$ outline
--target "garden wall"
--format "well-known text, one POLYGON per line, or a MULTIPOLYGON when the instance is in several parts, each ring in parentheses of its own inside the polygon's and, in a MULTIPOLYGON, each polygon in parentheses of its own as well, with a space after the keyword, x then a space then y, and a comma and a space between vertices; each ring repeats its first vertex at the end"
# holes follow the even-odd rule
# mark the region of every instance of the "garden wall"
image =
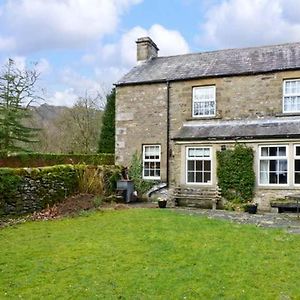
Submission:
POLYGON ((110 193, 115 190, 116 181, 120 176, 120 167, 116 166, 101 166, 95 167, 83 165, 58 165, 58 166, 35 168, 0 168, 0 216, 9 215, 19 215, 37 211, 61 201, 66 197, 79 192, 85 191, 86 185, 96 181, 102 181, 102 187, 101 191, 104 193, 110 193), (87 174, 93 179, 87 178, 87 174))
POLYGON ((63 154, 41 153, 21 153, 7 156, 0 153, 0 167, 22 168, 27 167, 38 167, 58 165, 65 164, 76 164, 99 165, 114 165, 114 155, 112 154, 100 153, 102 154, 63 154))

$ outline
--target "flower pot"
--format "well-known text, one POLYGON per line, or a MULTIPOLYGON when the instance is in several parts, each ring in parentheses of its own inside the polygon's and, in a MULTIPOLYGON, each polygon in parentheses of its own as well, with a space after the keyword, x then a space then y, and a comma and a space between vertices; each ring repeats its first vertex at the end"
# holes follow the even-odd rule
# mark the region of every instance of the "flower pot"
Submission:
POLYGON ((159 200, 158 203, 159 208, 166 208, 167 202, 166 200, 159 200))
POLYGON ((250 214, 256 214, 257 212, 257 204, 247 204, 249 205, 245 205, 244 210, 250 214))

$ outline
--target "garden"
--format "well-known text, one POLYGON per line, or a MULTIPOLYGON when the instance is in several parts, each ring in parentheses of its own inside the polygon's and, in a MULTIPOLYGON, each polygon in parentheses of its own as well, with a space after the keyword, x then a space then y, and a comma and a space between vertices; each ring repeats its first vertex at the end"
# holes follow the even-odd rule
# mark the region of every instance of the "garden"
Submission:
POLYGON ((121 210, 104 209, 92 212, 84 212, 76 217, 68 217, 57 220, 30 222, 0 229, 1 252, 0 261, 0 299, 7 299, 147 299, 298 299, 300 295, 300 263, 299 258, 300 236, 285 233, 279 230, 258 228, 250 225, 241 225, 224 221, 211 220, 207 218, 177 213, 169 210, 149 209, 125 209, 121 210))

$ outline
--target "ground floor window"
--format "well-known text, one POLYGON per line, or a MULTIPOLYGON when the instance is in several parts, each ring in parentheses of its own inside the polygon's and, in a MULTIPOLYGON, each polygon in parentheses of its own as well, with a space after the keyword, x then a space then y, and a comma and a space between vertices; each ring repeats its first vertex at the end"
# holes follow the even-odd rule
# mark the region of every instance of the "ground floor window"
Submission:
POLYGON ((294 183, 296 184, 300 184, 300 145, 295 145, 294 150, 294 183))
POLYGON ((160 178, 160 167, 161 149, 160 145, 144 145, 143 148, 143 178, 146 179, 150 179, 159 180, 160 178))
POLYGON ((211 148, 207 147, 186 147, 186 182, 189 183, 211 183, 211 148))
POLYGON ((259 171, 260 169, 259 183, 263 185, 279 185, 288 183, 288 163, 287 146, 281 145, 279 146, 260 146, 259 151, 259 171))

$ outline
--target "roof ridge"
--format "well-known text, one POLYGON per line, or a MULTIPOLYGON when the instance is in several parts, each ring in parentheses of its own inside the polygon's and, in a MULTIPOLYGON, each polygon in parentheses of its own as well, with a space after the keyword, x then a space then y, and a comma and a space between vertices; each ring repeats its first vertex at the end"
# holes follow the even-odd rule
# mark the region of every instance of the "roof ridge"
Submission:
POLYGON ((237 48, 230 48, 214 50, 204 51, 187 53, 183 54, 170 55, 166 56, 162 56, 152 57, 151 60, 154 60, 168 58, 183 56, 190 56, 202 54, 206 54, 220 52, 236 51, 247 50, 256 49, 271 48, 295 45, 300 45, 300 41, 298 42, 293 42, 277 44, 266 45, 258 46, 253 46, 237 48))
POLYGON ((279 71, 290 70, 300 70, 300 42, 242 48, 238 48, 217 50, 195 53, 191 53, 153 58, 134 67, 115 84, 120 85, 144 83, 163 82, 169 80, 175 81, 178 80, 186 80, 200 78, 241 75, 249 75, 279 71))

